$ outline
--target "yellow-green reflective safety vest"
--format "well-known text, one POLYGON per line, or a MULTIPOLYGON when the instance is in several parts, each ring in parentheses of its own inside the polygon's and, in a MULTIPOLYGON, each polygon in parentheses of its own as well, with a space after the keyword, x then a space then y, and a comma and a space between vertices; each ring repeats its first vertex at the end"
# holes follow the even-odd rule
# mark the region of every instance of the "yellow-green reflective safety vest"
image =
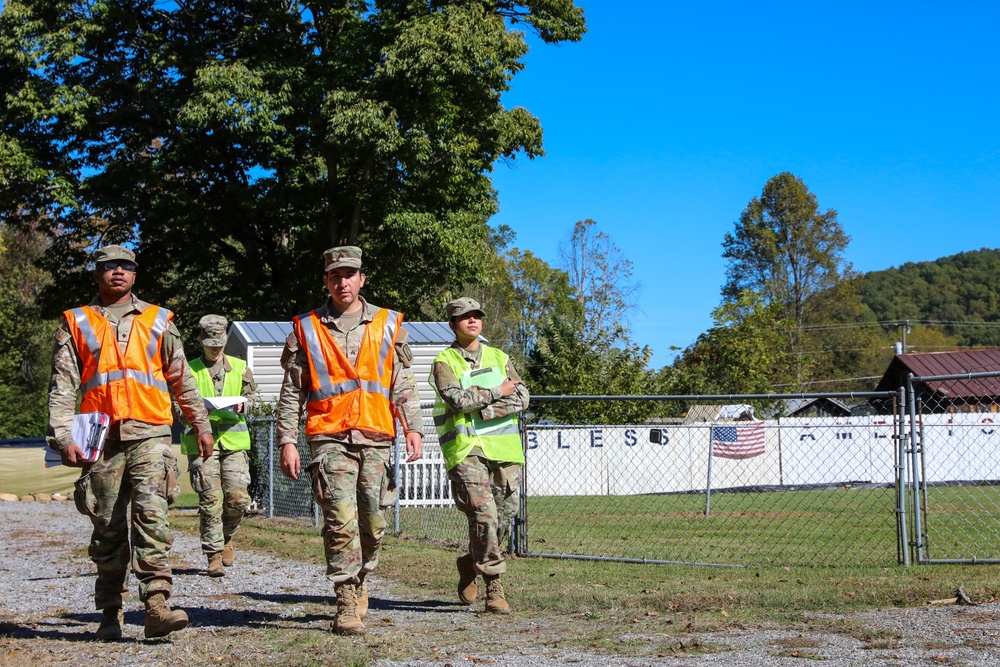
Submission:
MULTIPOLYGON (((251 440, 245 417, 231 410, 222 410, 209 410, 208 414, 216 447, 220 447, 229 450, 250 450, 251 440)), ((240 359, 226 355, 232 370, 225 375, 222 397, 237 397, 242 395, 242 379, 247 363, 240 359)), ((201 357, 189 363, 202 397, 216 397, 216 391, 214 382, 201 357)), ((196 436, 191 426, 186 426, 181 435, 181 452, 187 455, 199 453, 196 436)))
MULTIPOLYGON (((473 447, 479 447, 487 459, 495 461, 525 463, 517 416, 511 415, 487 421, 479 418, 479 411, 468 414, 455 414, 436 391, 434 411, 434 421, 446 467, 450 470, 466 458, 473 447)), ((448 348, 435 356, 434 363, 444 363, 449 366, 464 388, 475 385, 488 387, 497 386, 506 378, 506 368, 509 357, 504 351, 481 344, 481 369, 471 371, 467 360, 454 348, 448 348)), ((429 383, 436 388, 432 373, 429 383)))

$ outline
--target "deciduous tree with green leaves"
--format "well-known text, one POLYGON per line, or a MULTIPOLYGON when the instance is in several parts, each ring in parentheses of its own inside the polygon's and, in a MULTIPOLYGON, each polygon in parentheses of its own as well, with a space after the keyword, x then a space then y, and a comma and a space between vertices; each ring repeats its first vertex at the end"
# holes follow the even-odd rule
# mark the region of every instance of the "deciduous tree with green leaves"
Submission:
POLYGON ((723 243, 723 257, 728 261, 726 281, 722 289, 723 300, 736 301, 742 291, 749 290, 759 292, 767 303, 780 303, 795 325, 801 327, 809 322, 810 307, 820 304, 816 297, 853 275, 851 266, 844 257, 844 252, 850 240, 839 223, 835 210, 820 212, 817 199, 801 179, 784 171, 768 180, 760 196, 752 199, 742 213, 733 233, 726 233, 723 243))
POLYGON ((50 280, 47 274, 34 265, 46 247, 46 238, 42 233, 28 228, 14 228, 0 223, 0 438, 42 437, 45 433, 47 409, 46 399, 51 355, 57 322, 42 317, 37 306, 37 297, 50 280))
POLYGON ((144 297, 176 309, 185 327, 209 310, 239 317, 285 317, 313 306, 323 293, 319 275, 322 250, 335 244, 359 244, 366 250, 367 297, 418 316, 428 297, 479 280, 478 268, 496 254, 488 221, 498 206, 489 175, 497 160, 543 155, 540 122, 523 108, 505 108, 500 97, 523 66, 526 29, 549 43, 579 40, 586 29, 582 11, 572 0, 346 1, 295 0, 86 2, 81 0, 8 0, 0 16, 0 74, 5 99, 0 111, 0 207, 35 212, 34 220, 59 230, 47 259, 55 275, 53 310, 88 297, 93 289, 81 275, 88 249, 106 242, 127 243, 137 248, 141 268, 136 290, 144 297))

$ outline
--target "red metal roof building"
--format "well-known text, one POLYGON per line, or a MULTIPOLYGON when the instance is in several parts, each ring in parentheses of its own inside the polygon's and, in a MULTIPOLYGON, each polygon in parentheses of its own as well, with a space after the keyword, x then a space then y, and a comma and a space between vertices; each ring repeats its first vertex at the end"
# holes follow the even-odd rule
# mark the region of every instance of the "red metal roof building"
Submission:
MULTIPOLYGON (((900 354, 894 357, 876 388, 877 391, 894 390, 906 384, 907 377, 911 374, 918 377, 950 375, 966 375, 990 372, 1000 372, 1000 349, 980 349, 945 352, 900 354)), ((999 411, 1000 407, 1000 377, 973 378, 968 377, 942 380, 930 380, 919 384, 916 388, 927 412, 999 411)))

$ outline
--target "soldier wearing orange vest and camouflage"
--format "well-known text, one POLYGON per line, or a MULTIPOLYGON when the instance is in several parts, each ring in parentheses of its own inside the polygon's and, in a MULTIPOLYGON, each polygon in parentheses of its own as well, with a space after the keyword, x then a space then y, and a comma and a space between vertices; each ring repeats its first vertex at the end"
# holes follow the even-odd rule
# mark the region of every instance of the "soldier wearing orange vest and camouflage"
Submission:
POLYGON ((65 465, 84 468, 73 495, 77 508, 90 518, 94 528, 88 553, 97 566, 95 605, 104 614, 96 638, 103 640, 120 640, 123 633, 123 602, 130 560, 145 607, 145 637, 161 637, 186 627, 188 620, 184 611, 170 609, 166 603, 172 592, 172 574, 169 557, 172 540, 167 515, 168 505, 179 493, 177 461, 170 446, 171 394, 195 431, 201 456, 210 457, 214 443, 208 417, 194 378, 189 369, 171 311, 139 300, 132 294, 137 268, 135 253, 125 247, 113 245, 101 248, 94 254, 94 275, 100 294, 87 305, 64 312, 62 327, 57 331, 49 396, 48 445, 59 452, 65 465), (80 393, 80 413, 102 412, 110 416, 111 425, 103 451, 96 463, 87 463, 71 429, 80 393))
POLYGON ((293 333, 289 335, 281 360, 285 373, 278 405, 277 443, 280 447, 280 465, 284 475, 297 480, 301 472, 300 456, 296 447, 301 411, 307 409, 306 438, 311 452, 310 473, 315 500, 324 514, 323 534, 327 566, 327 578, 334 583, 338 610, 331 629, 338 634, 364 634, 368 600, 366 577, 376 567, 386 523, 381 510, 390 504, 385 490, 397 418, 404 432, 407 461, 417 460, 422 454, 422 421, 415 379, 409 367, 412 359, 400 313, 368 304, 358 293, 366 282, 361 267, 362 250, 354 246, 335 247, 324 252, 324 283, 331 297, 323 306, 293 318, 293 333))

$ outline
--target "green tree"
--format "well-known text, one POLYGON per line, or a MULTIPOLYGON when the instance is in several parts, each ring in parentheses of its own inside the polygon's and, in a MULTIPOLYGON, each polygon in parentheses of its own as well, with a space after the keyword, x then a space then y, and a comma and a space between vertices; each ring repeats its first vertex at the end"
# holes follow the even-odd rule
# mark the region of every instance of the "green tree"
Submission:
POLYGON ((96 3, 79 0, 8 0, 0 17, 0 77, 4 82, 5 104, 0 107, 0 207, 18 205, 58 232, 46 259, 55 276, 49 303, 86 298, 89 287, 79 274, 88 250, 107 241, 134 245, 142 268, 138 290, 145 297, 178 310, 183 329, 209 309, 235 317, 285 317, 311 307, 323 293, 318 270, 321 252, 332 244, 360 244, 367 250, 368 297, 419 317, 429 298, 482 279, 478 268, 497 253, 488 220, 498 206, 489 175, 497 160, 542 156, 540 123, 523 108, 505 109, 500 98, 524 64, 526 27, 550 43, 579 40, 586 29, 582 12, 571 0, 463 0, 436 2, 272 0, 96 3))
POLYGON ((676 372, 671 380, 670 393, 683 394, 707 394, 774 393, 774 384, 787 377, 792 360, 788 343, 788 320, 780 303, 766 303, 761 293, 744 291, 737 295, 735 300, 724 303, 711 312, 715 325, 700 336, 696 342, 681 355, 675 364, 676 372))
POLYGON ((37 298, 41 290, 50 280, 48 274, 34 265, 44 250, 46 242, 43 233, 29 229, 15 229, 0 223, 0 438, 37 437, 44 435, 46 426, 46 400, 54 332, 57 326, 56 322, 42 317, 37 306, 37 298))
POLYGON ((780 303, 796 326, 801 327, 810 322, 810 306, 818 306, 817 297, 837 285, 839 281, 852 275, 850 264, 842 257, 849 241, 832 208, 820 214, 816 197, 799 178, 785 171, 773 177, 766 183, 761 195, 752 199, 742 213, 733 233, 726 233, 723 243, 723 256, 728 262, 725 284, 722 289, 724 300, 736 300, 741 292, 748 290, 760 292, 768 303, 780 303))
MULTIPOLYGON (((531 388, 534 395, 576 395, 627 396, 656 395, 662 393, 661 376, 647 367, 652 351, 647 347, 641 347, 625 339, 596 340, 587 338, 580 329, 568 321, 552 318, 543 326, 538 340, 529 357, 531 388)), ((667 407, 655 401, 566 401, 533 403, 531 409, 536 419, 549 419, 561 423, 625 424, 643 423, 647 418, 662 414, 667 407)))

